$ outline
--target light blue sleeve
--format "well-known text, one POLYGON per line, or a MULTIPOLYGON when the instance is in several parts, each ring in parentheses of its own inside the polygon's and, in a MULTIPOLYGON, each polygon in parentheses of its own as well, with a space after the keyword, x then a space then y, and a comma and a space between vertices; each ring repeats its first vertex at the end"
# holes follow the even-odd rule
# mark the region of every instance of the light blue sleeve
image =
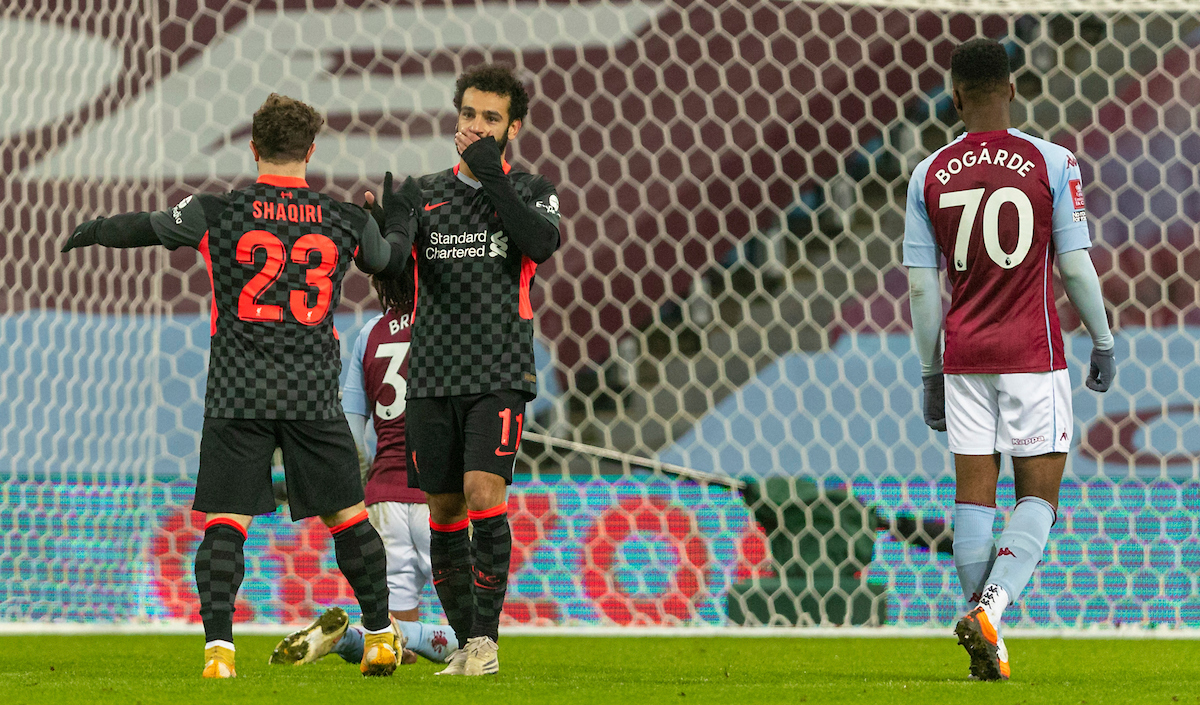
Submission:
POLYGON ((1060 254, 1074 250, 1090 248, 1091 241, 1083 198, 1083 187, 1080 169, 1074 155, 1068 150, 1052 143, 1037 144, 1046 161, 1053 205, 1053 238, 1056 252, 1060 254))
POLYGON ((924 267, 938 269, 940 260, 940 252, 934 237, 933 229, 924 198, 924 186, 929 167, 932 161, 932 157, 920 163, 910 178, 906 203, 905 226, 902 264, 907 267, 924 267))
POLYGON ((363 367, 363 360, 367 346, 368 338, 376 323, 382 318, 382 313, 366 323, 359 333, 351 355, 345 383, 342 390, 342 405, 344 413, 365 416, 369 416, 367 408, 367 399, 364 386, 363 367))

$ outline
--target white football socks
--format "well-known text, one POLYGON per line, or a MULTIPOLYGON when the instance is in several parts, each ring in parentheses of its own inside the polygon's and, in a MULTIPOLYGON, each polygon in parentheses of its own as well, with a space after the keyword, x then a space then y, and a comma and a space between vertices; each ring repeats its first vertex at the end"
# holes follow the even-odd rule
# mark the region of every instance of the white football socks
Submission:
POLYGON ((969 605, 979 601, 995 557, 993 526, 996 508, 956 501, 954 512, 953 558, 964 596, 969 605))
POLYGON ((997 626, 1004 610, 1011 601, 1018 599, 1030 580, 1034 571, 1042 558, 1051 528, 1056 518, 1056 511, 1046 500, 1027 495, 1019 500, 1004 531, 996 543, 997 548, 995 562, 988 576, 984 599, 980 602, 992 623, 997 626))

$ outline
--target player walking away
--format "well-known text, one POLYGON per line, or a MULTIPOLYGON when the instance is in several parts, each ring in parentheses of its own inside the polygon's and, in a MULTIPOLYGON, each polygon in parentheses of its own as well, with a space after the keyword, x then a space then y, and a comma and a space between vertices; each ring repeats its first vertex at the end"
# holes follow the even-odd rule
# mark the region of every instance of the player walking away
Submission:
POLYGON ((1094 341, 1087 387, 1104 393, 1114 378, 1113 340, 1107 321, 1098 278, 1086 249, 1090 246, 1079 166, 1069 150, 1010 128, 1009 104, 1015 95, 1005 49, 993 40, 975 39, 956 48, 950 61, 954 103, 968 131, 917 165, 909 185, 903 263, 908 267, 914 334, 922 365, 925 420, 933 429, 947 431, 957 473, 954 556, 964 594, 973 608, 959 621, 955 632, 971 657, 970 675, 983 681, 1009 678, 1008 655, 999 631, 1004 609, 1021 595, 1041 557, 1056 515, 1059 488, 1072 435, 1071 391, 1054 297, 1051 267, 1056 255, 1065 290, 1094 341), (992 542, 1000 452, 1013 456, 1017 501, 1004 532, 992 542), (945 255, 952 302, 945 320, 945 358, 939 349, 942 314, 938 268, 940 256, 945 255))
POLYGON ((410 362, 407 437, 409 483, 427 493, 431 518, 431 557, 434 586, 461 648, 441 674, 479 675, 498 672, 498 624, 506 591, 511 550, 506 495, 523 430, 525 405, 536 393, 530 289, 537 265, 550 258, 559 245, 559 203, 554 187, 547 179, 512 168, 503 157, 506 142, 517 137, 527 110, 528 94, 509 68, 485 64, 467 71, 457 79, 454 103, 458 113, 455 143, 462 159, 456 167, 408 181, 400 191, 392 192, 390 173, 385 179, 383 198, 388 238, 414 244, 417 287, 410 362))
POLYGON ((253 515, 273 512, 276 507, 271 485, 271 460, 276 447, 282 448, 292 521, 318 515, 333 534, 337 562, 361 606, 367 638, 361 669, 365 675, 391 675, 399 656, 387 611, 385 552, 379 536, 367 518, 354 441, 338 403, 339 346, 331 315, 339 303, 342 279, 352 258, 364 272, 400 273, 408 249, 394 250, 381 236, 376 222, 362 208, 336 201, 309 188, 304 178, 323 119, 308 105, 273 93, 253 116, 251 149, 258 165, 259 178, 254 186, 222 194, 195 194, 165 212, 125 214, 86 222, 76 228, 62 251, 85 245, 194 247, 202 254, 212 282, 211 349, 194 509, 206 513, 205 533, 195 556, 195 573, 206 637, 204 677, 235 677, 232 620, 236 594, 244 575, 243 546, 253 515))
MULTIPOLYGON (((431 580, 429 511, 422 491, 408 487, 405 445, 405 412, 413 298, 412 280, 371 278, 384 312, 367 322, 357 337, 342 395, 342 405, 363 462, 367 510, 386 550, 390 612, 402 635, 404 646, 400 663, 415 663, 417 653, 435 662, 445 662, 459 643, 451 627, 418 623, 421 590, 431 580), (373 461, 366 443, 366 422, 370 414, 377 441, 373 461)), ((352 663, 360 663, 364 653, 364 633, 360 628, 350 627, 344 610, 334 607, 319 617, 313 624, 284 638, 272 653, 271 664, 308 664, 331 652, 352 663)))

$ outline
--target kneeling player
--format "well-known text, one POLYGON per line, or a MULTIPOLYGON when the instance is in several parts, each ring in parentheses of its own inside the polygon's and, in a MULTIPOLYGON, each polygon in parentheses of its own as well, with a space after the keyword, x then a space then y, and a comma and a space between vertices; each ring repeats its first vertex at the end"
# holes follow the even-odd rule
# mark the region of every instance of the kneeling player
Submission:
MULTIPOLYGON (((385 312, 369 321, 357 337, 341 402, 366 468, 366 502, 371 521, 380 534, 386 549, 390 612, 406 646, 401 663, 414 663, 418 654, 438 663, 445 662, 459 644, 453 629, 442 625, 426 625, 418 622, 420 592, 431 579, 429 510, 423 492, 408 487, 405 447, 405 413, 409 347, 411 342, 412 283, 410 279, 372 279, 385 312), (369 409, 377 439, 377 453, 371 461, 364 437, 369 409)), ((363 631, 357 627, 349 627, 345 611, 333 607, 308 627, 286 637, 276 648, 269 662, 276 664, 308 664, 331 652, 354 664, 361 661, 364 648, 363 631)))
POLYGON ((985 681, 1009 678, 1008 655, 1000 631, 1002 612, 1025 588, 1041 558, 1056 516, 1059 489, 1072 434, 1071 389, 1055 302, 1052 265, 1056 258, 1065 290, 1094 342, 1087 387, 1106 392, 1114 376, 1113 340, 1107 321, 1098 278, 1086 249, 1090 246, 1079 166, 1069 150, 1010 128, 1009 104, 1015 94, 1005 49, 994 40, 976 39, 956 48, 951 59, 952 96, 968 132, 917 165, 909 186, 903 260, 909 271, 912 318, 925 386, 925 420, 933 428, 948 432, 956 470, 954 559, 970 609, 955 629, 969 655, 971 676, 985 681), (1017 500, 1007 526, 997 540, 993 537, 999 452, 1013 458, 1017 500), (942 309, 938 265, 945 254, 952 301, 946 319, 944 370, 939 345, 942 309))

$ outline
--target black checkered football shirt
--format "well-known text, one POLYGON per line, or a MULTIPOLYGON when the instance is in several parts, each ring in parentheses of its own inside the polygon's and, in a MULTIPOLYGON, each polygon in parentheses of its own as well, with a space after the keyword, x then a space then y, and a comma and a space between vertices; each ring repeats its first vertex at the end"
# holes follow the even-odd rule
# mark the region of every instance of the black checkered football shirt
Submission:
POLYGON ((362 208, 333 199, 308 188, 304 179, 264 175, 252 187, 219 195, 203 194, 188 197, 172 209, 153 213, 150 220, 161 242, 172 250, 184 245, 198 249, 206 262, 213 286, 210 356, 204 414, 211 418, 304 420, 329 420, 342 416, 338 393, 340 350, 332 315, 340 300, 343 277, 368 229, 378 239, 378 227, 362 208))
MULTIPOLYGON (((533 351, 533 314, 528 295, 537 266, 504 233, 504 226, 483 188, 468 183, 455 168, 421 177, 422 204, 414 246, 417 270, 417 292, 409 366, 408 399, 467 395, 512 388, 526 394, 531 400, 536 394, 536 370, 533 351)), ((521 199, 557 227, 560 219, 558 200, 554 186, 545 178, 512 168, 507 175, 521 199)))

